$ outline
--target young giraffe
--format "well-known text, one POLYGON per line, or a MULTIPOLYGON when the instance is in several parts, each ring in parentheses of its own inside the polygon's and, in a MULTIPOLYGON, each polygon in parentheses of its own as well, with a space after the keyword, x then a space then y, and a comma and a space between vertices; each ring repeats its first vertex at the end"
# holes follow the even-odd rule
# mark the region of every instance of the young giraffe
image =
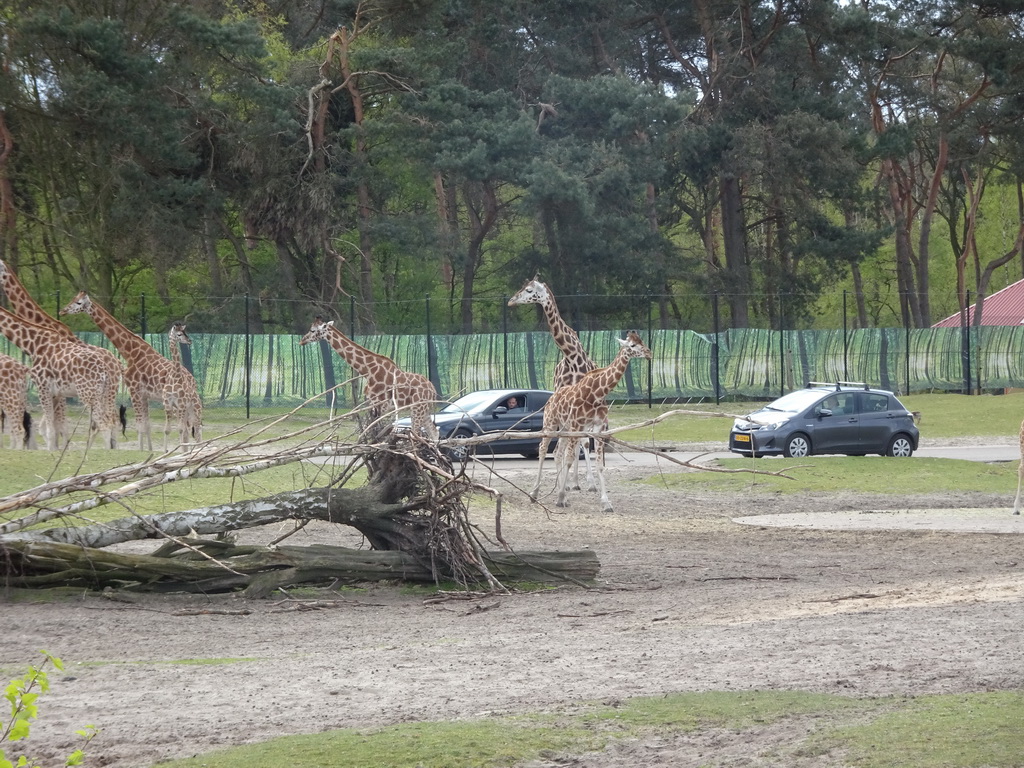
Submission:
POLYGON ((364 395, 377 416, 410 407, 413 431, 435 441, 438 439, 438 430, 430 416, 438 397, 434 385, 423 375, 403 370, 390 358, 373 352, 355 343, 334 326, 334 321, 325 322, 318 316, 313 322, 309 331, 299 341, 300 346, 326 338, 337 354, 343 358, 356 372, 365 378, 364 395))
MULTIPOLYGON (((652 354, 635 332, 631 331, 619 343, 622 348, 609 366, 591 371, 576 383, 556 390, 549 400, 544 411, 543 428, 545 433, 558 432, 589 432, 595 434, 596 450, 596 467, 603 511, 612 512, 604 480, 604 441, 599 434, 607 430, 607 405, 605 398, 619 382, 632 358, 651 359, 652 354)), ((575 451, 576 440, 559 440, 555 454, 556 488, 558 492, 556 507, 568 506, 566 500, 571 452, 575 451)), ((536 501, 542 481, 545 457, 551 437, 546 435, 541 440, 537 482, 529 495, 536 501)))
MULTIPOLYGON (((575 384, 585 375, 597 367, 583 347, 575 330, 564 321, 559 312, 554 296, 547 285, 539 280, 539 274, 526 281, 523 286, 508 302, 508 306, 516 306, 534 303, 541 306, 555 342, 564 355, 555 368, 553 386, 556 391, 561 387, 575 384)), ((593 491, 597 490, 586 440, 573 441, 582 448, 585 461, 588 490, 593 491)), ((572 457, 574 476, 574 489, 580 489, 578 458, 578 451, 573 450, 572 457)))
POLYGON ((203 406, 193 374, 183 365, 180 344, 191 345, 192 341, 186 332, 186 325, 182 323, 173 323, 168 333, 168 340, 173 362, 178 365, 179 379, 173 389, 178 409, 181 440, 184 444, 191 439, 198 443, 202 441, 202 428, 203 406))
MULTIPOLYGON (((10 424, 7 429, 11 438, 11 449, 35 448, 31 427, 31 418, 28 411, 28 385, 30 374, 30 368, 10 356, 0 354, 0 419, 10 424)), ((0 448, 3 445, 2 428, 0 428, 0 448)))
POLYGON ((67 431, 59 416, 63 414, 64 398, 77 397, 90 413, 90 426, 87 447, 91 445, 94 436, 99 433, 103 440, 103 447, 115 448, 118 418, 116 399, 121 380, 122 366, 113 355, 106 350, 66 339, 58 332, 27 321, 0 307, 0 332, 32 358, 31 374, 37 386, 46 424, 47 447, 54 450, 67 431))
POLYGON ((181 421, 183 411, 177 405, 183 394, 179 390, 185 383, 181 367, 160 354, 141 337, 128 329, 109 312, 91 299, 87 292, 81 291, 71 302, 60 311, 60 315, 87 313, 112 343, 127 363, 124 373, 124 382, 128 389, 135 415, 139 450, 152 450, 151 423, 149 412, 150 400, 162 401, 165 410, 164 451, 168 449, 171 414, 179 416, 179 434, 183 435, 190 431, 181 421))

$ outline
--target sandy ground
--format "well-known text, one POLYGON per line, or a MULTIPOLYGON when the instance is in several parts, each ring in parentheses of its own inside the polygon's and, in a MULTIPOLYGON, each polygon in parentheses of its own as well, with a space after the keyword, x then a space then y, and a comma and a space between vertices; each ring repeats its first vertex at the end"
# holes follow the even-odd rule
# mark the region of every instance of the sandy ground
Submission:
MULTIPOLYGON (((580 703, 683 691, 770 689, 810 690, 860 696, 1024 689, 1024 561, 1021 519, 1008 515, 1013 493, 994 498, 967 494, 893 499, 854 494, 795 497, 762 493, 683 495, 618 472, 610 481, 615 513, 601 513, 595 494, 575 494, 570 509, 549 514, 511 490, 503 518, 504 534, 517 549, 594 549, 603 565, 598 586, 437 603, 391 585, 338 593, 335 607, 300 611, 281 597, 251 602, 232 597, 145 597, 133 603, 93 596, 49 604, 0 601, 5 631, 0 668, 17 675, 43 648, 64 658, 68 671, 54 677, 33 736, 40 759, 72 745, 72 731, 90 722, 103 730, 89 749, 89 764, 127 768, 276 736, 352 726, 369 727, 407 721, 574 709, 580 703), (206 659, 232 660, 213 664, 179 663, 206 659)), ((616 745, 601 753, 557 762, 572 766, 842 765, 838 757, 756 759, 778 745, 781 734, 769 727, 737 741, 722 733, 616 745)), ((302 534, 308 541, 359 544, 351 534, 321 525, 302 534)), ((507 478, 521 485, 530 480, 511 472, 507 478)), ((276 530, 251 534, 269 540, 276 530)))

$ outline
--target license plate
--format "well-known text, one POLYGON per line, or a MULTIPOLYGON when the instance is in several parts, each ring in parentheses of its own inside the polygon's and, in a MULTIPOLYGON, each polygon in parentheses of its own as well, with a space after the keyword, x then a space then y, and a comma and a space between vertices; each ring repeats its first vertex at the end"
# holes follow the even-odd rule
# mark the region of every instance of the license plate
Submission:
POLYGON ((750 436, 747 434, 736 434, 734 437, 734 441, 737 443, 750 443, 750 436))

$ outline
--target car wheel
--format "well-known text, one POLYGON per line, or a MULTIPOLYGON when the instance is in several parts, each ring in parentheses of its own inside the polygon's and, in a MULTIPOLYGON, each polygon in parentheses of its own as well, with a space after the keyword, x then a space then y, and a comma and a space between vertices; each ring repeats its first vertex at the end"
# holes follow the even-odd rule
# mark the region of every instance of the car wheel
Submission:
MULTIPOLYGON (((453 461, 466 462, 471 455, 475 452, 475 447, 462 445, 454 445, 447 449, 448 455, 453 461)), ((461 428, 454 431, 448 435, 449 438, 460 439, 465 439, 474 437, 474 433, 467 429, 461 428)))
POLYGON ((785 444, 784 453, 785 457, 790 458, 802 458, 811 455, 811 448, 810 439, 804 433, 796 433, 789 437, 785 444))
POLYGON ((912 456, 913 450, 913 445, 909 437, 904 434, 898 434, 892 438, 887 448, 885 455, 891 457, 908 457, 912 456))

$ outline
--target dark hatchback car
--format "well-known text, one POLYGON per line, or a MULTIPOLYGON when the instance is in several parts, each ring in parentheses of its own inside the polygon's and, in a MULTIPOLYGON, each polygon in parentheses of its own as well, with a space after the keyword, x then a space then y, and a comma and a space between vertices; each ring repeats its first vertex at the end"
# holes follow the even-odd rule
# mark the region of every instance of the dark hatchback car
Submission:
POLYGON ((756 457, 781 454, 787 457, 796 458, 817 454, 843 454, 858 456, 874 453, 886 456, 909 457, 918 448, 919 432, 912 415, 892 392, 870 388, 864 384, 829 384, 811 383, 807 388, 791 392, 761 409, 734 421, 729 442, 730 451, 756 457))
MULTIPOLYGON (((478 455, 503 454, 519 454, 528 458, 536 458, 539 454, 540 437, 531 433, 539 433, 543 427, 543 409, 553 392, 545 390, 523 389, 480 390, 464 395, 432 416, 442 438, 468 438, 490 433, 511 432, 515 434, 468 448, 478 455)), ((448 450, 454 459, 465 459, 467 448, 454 447, 448 450)), ((408 428, 410 422, 408 418, 397 421, 395 426, 408 428)), ((556 441, 552 439, 549 451, 553 450, 556 441)))

